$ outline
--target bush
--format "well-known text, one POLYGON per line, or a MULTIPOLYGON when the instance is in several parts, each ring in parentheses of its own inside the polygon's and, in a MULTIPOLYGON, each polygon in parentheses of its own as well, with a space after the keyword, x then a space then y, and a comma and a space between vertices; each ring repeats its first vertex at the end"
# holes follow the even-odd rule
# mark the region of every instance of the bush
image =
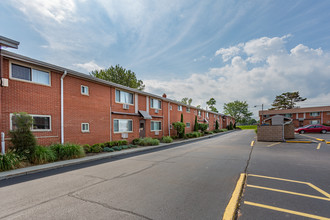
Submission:
POLYGON ((162 143, 169 143, 173 142, 173 139, 169 136, 163 136, 161 140, 162 143))
POLYGON ((37 143, 36 139, 32 133, 30 129, 32 127, 33 123, 33 118, 29 115, 23 112, 18 114, 15 113, 13 116, 13 121, 16 125, 15 129, 9 132, 9 136, 10 136, 13 147, 12 147, 17 154, 21 155, 25 155, 29 157, 37 143))
POLYGON ((160 141, 158 139, 154 139, 149 137, 145 137, 147 138, 140 139, 139 145, 142 146, 150 146, 159 145, 160 141))
POLYGON ((233 123, 231 121, 228 129, 229 130, 233 130, 233 123))
POLYGON ((93 153, 99 153, 103 151, 103 147, 101 147, 105 145, 102 144, 95 144, 91 146, 91 148, 90 152, 93 153))
POLYGON ((135 145, 139 145, 139 144, 141 140, 140 138, 135 138, 134 140, 133 138, 132 144, 135 145))
POLYGON ((122 147, 121 145, 122 149, 127 149, 131 148, 127 145, 122 145, 122 147))
POLYGON ((122 147, 120 146, 114 146, 112 149, 116 151, 121 151, 122 149, 122 147))
POLYGON ((199 129, 200 129, 203 134, 205 130, 206 131, 208 127, 208 124, 204 124, 200 123, 199 125, 199 129))
POLYGON ((172 124, 174 129, 177 130, 177 135, 179 138, 183 138, 184 137, 185 129, 185 124, 182 122, 175 122, 173 123, 172 124))
POLYGON ((16 154, 12 152, 9 152, 5 154, 4 155, 0 154, 0 171, 4 171, 14 169, 18 165, 20 161, 19 160, 19 156, 16 154))
POLYGON ((126 140, 119 140, 118 142, 118 146, 125 145, 129 144, 128 143, 128 141, 126 140))
POLYGON ((194 131, 195 132, 189 133, 188 133, 185 135, 189 138, 196 138, 202 136, 202 133, 194 131))
POLYGON ((91 153, 91 146, 89 144, 85 144, 84 146, 83 144, 83 148, 85 152, 86 153, 91 153))
POLYGON ((204 131, 204 134, 213 134, 213 132, 211 131, 204 131))
POLYGON ((113 152, 116 151, 112 148, 108 147, 104 147, 103 150, 105 152, 113 152))
POLYGON ((130 144, 130 146, 129 144, 130 148, 137 148, 139 146, 135 145, 130 144))
POLYGON ((30 161, 35 164, 42 164, 55 161, 56 160, 56 156, 54 152, 48 147, 40 146, 36 146, 33 150, 32 154, 31 155, 30 161))
POLYGON ((215 129, 216 130, 220 129, 219 128, 219 124, 218 120, 216 120, 215 129))
POLYGON ((50 146, 50 148, 55 154, 57 160, 63 160, 77 158, 84 157, 85 155, 84 149, 79 145, 66 143, 68 144, 54 144, 50 146))
POLYGON ((178 136, 174 135, 175 136, 170 136, 173 140, 176 139, 178 139, 178 136))

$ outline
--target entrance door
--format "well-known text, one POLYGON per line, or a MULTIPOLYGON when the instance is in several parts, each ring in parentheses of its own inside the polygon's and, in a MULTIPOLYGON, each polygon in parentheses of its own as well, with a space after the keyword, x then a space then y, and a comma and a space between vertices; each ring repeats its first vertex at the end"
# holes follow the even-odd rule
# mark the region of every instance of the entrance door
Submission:
POLYGON ((303 127, 303 121, 299 121, 299 127, 303 127))
POLYGON ((145 120, 140 120, 139 125, 140 123, 139 130, 139 136, 140 138, 144 138, 145 136, 145 120))

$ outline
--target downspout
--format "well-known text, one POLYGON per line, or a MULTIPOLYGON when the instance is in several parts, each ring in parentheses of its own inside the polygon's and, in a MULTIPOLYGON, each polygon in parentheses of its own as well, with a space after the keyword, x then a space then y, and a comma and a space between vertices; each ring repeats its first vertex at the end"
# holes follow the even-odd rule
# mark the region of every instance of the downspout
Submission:
POLYGON ((67 72, 66 69, 61 77, 61 143, 64 144, 64 96, 63 92, 64 94, 63 83, 64 78, 67 74, 67 72))
POLYGON ((170 129, 170 102, 168 102, 168 126, 169 136, 171 136, 170 129))
POLYGON ((110 124, 109 122, 110 128, 110 141, 112 141, 112 93, 113 95, 112 91, 112 87, 110 87, 110 124))

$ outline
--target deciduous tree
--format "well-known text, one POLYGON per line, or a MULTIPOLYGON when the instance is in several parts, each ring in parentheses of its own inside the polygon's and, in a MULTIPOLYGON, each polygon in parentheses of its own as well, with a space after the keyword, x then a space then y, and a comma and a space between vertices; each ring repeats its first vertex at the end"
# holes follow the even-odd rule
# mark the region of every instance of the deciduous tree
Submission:
POLYGON ((248 111, 248 105, 246 101, 241 101, 235 100, 237 101, 226 103, 224 105, 224 113, 233 117, 237 123, 242 123, 242 122, 250 119, 253 113, 248 111))

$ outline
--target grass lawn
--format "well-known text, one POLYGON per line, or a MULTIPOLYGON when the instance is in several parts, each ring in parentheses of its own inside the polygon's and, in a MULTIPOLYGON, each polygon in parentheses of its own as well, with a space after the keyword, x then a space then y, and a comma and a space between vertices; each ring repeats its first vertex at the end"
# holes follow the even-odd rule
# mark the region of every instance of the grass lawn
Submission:
POLYGON ((236 126, 242 129, 257 129, 257 125, 239 125, 241 126, 236 126))

